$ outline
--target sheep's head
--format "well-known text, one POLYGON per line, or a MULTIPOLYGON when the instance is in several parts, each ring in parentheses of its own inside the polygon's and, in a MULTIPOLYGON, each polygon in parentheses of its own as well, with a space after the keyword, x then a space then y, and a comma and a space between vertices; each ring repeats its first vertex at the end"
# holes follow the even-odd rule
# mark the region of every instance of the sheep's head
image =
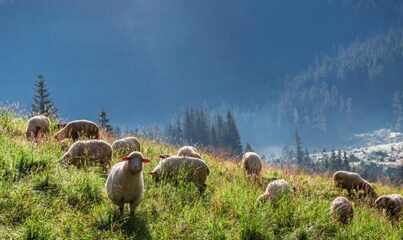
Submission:
POLYGON ((380 209, 382 209, 386 208, 390 205, 391 199, 389 197, 385 196, 380 196, 382 197, 377 198, 375 202, 375 206, 380 209))
POLYGON ((127 157, 123 157, 122 159, 123 161, 127 161, 127 165, 130 172, 134 173, 138 173, 142 171, 143 166, 143 163, 148 163, 151 161, 147 159, 139 152, 135 152, 137 151, 130 153, 127 157))

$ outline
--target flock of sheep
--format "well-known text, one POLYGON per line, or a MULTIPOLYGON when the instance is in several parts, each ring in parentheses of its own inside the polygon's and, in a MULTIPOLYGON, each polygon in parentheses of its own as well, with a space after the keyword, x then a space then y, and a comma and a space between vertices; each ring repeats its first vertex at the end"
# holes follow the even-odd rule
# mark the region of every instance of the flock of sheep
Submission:
MULTIPOLYGON (((84 120, 70 122, 62 127, 54 136, 61 142, 74 141, 72 144, 60 159, 60 163, 65 165, 70 164, 78 166, 85 164, 98 164, 109 171, 106 183, 107 194, 110 200, 119 207, 120 213, 123 214, 124 204, 130 204, 130 214, 133 215, 142 198, 144 191, 143 170, 143 164, 151 161, 144 157, 140 151, 140 141, 134 137, 128 137, 114 141, 112 145, 99 139, 100 131, 96 123, 84 120), (113 155, 123 160, 109 167, 113 155), (80 138, 89 138, 90 140, 81 141, 80 138)), ((210 173, 209 167, 194 147, 190 146, 181 147, 176 155, 171 156, 167 154, 160 155, 159 165, 154 168, 151 174, 156 183, 164 178, 177 184, 181 173, 185 174, 184 180, 195 184, 202 194, 206 189, 206 181, 210 173)), ((398 194, 391 194, 378 197, 372 185, 358 174, 345 171, 338 171, 332 176, 336 187, 347 190, 349 194, 363 192, 364 196, 374 202, 376 207, 383 210, 387 217, 394 223, 399 221, 403 212, 403 197, 398 194)), ((258 199, 259 205, 267 201, 275 205, 280 199, 292 194, 293 190, 289 183, 282 178, 269 183, 265 191, 258 199)), ((340 196, 334 199, 330 207, 330 213, 335 220, 344 224, 351 222, 354 215, 354 210, 350 201, 345 197, 340 196)), ((26 132, 26 138, 36 138, 49 133, 50 119, 44 116, 35 116, 28 120, 26 132)), ((256 177, 260 175, 262 168, 262 161, 259 155, 252 152, 248 152, 243 155, 241 164, 247 175, 256 177)))

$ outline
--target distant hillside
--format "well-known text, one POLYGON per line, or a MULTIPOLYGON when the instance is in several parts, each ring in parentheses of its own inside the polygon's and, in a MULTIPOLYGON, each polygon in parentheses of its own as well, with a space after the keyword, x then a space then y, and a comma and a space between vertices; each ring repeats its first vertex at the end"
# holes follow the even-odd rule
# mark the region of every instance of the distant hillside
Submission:
MULTIPOLYGON (((372 208, 364 200, 354 199, 355 216, 353 222, 345 227, 330 220, 329 207, 332 200, 337 196, 347 194, 335 190, 330 177, 310 176, 290 170, 282 171, 265 167, 260 182, 254 184, 247 179, 238 165, 216 156, 204 153, 202 156, 210 167, 211 173, 207 182, 207 192, 202 196, 192 184, 180 184, 176 187, 169 183, 155 184, 148 173, 157 165, 160 153, 174 153, 175 149, 170 146, 142 139, 142 152, 153 161, 144 167, 144 178, 146 189, 144 199, 138 207, 135 217, 128 217, 128 210, 123 218, 119 218, 116 207, 107 198, 104 185, 107 177, 101 168, 88 166, 80 170, 74 167, 64 168, 59 165, 58 159, 63 153, 59 144, 52 139, 39 143, 27 142, 23 136, 26 121, 12 112, 1 110, 0 118, 0 239, 255 239, 393 239, 400 240, 403 233, 403 223, 393 227, 380 212, 372 208), (276 207, 268 203, 261 207, 256 206, 256 199, 264 190, 268 182, 275 178, 285 178, 294 188, 294 196, 276 207)), ((403 193, 403 189, 375 183, 375 189, 379 194, 392 193, 403 193)))

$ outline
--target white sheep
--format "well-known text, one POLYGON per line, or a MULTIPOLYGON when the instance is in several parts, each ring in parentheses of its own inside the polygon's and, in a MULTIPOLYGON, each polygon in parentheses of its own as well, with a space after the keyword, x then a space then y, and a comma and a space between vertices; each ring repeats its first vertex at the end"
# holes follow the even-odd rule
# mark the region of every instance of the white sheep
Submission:
POLYGON ((353 219, 354 215, 354 211, 352 205, 348 199, 344 197, 338 197, 333 200, 333 201, 331 205, 330 212, 333 218, 337 221, 343 224, 345 224, 349 222, 353 219))
POLYGON ((142 153, 138 152, 132 152, 129 156, 122 158, 123 161, 115 164, 112 168, 107 178, 106 182, 106 186, 107 194, 110 200, 115 204, 119 206, 120 214, 123 215, 124 207, 125 202, 130 204, 130 214, 133 215, 136 208, 139 204, 142 199, 144 191, 143 173, 142 172, 143 167, 143 163, 151 162, 143 157, 142 153))
POLYGON ((242 165, 242 166, 246 172, 246 173, 250 175, 254 174, 255 175, 259 175, 261 171, 262 167, 262 162, 261 157, 257 154, 253 152, 247 152, 243 155, 241 163, 242 165))
POLYGON ((374 189, 371 184, 362 178, 359 174, 351 172, 343 171, 337 171, 333 176, 334 183, 336 187, 347 190, 350 195, 354 189, 358 194, 358 190, 363 190, 366 196, 368 196, 372 198, 376 198, 376 193, 374 189))
POLYGON ((96 123, 86 120, 75 120, 77 121, 72 121, 66 124, 62 129, 57 132, 54 136, 57 140, 61 141, 67 138, 71 138, 75 141, 79 139, 81 137, 85 137, 91 139, 99 139, 99 135, 100 131, 99 128, 96 123))
POLYGON ((210 173, 210 169, 204 161, 200 159, 191 157, 175 156, 171 156, 160 161, 159 165, 154 168, 151 174, 157 183, 161 178, 166 178, 173 181, 177 183, 179 179, 179 175, 182 170, 185 174, 185 180, 192 182, 198 187, 200 192, 204 192, 207 186, 205 183, 207 178, 210 173))
POLYGON ((41 115, 37 116, 35 116, 29 119, 27 123, 27 126, 25 134, 26 138, 37 138, 41 136, 38 134, 48 134, 49 132, 50 123, 51 123, 49 118, 45 116, 41 115))
POLYGON ((398 194, 389 194, 387 195, 383 195, 376 199, 375 204, 377 208, 382 209, 383 209, 385 214, 389 219, 390 220, 394 222, 398 222, 399 220, 403 215, 403 196, 402 196, 398 194))
POLYGON ((110 145, 106 142, 101 140, 89 140, 85 141, 78 141, 71 145, 68 151, 63 155, 59 161, 62 164, 72 164, 77 166, 81 166, 85 163, 91 163, 89 164, 95 163, 99 164, 105 168, 103 169, 107 169, 111 160, 112 156, 112 149, 110 145))
POLYGON ((112 143, 112 147, 113 151, 114 154, 118 154, 118 157, 126 156, 132 152, 135 151, 140 151, 140 144, 139 140, 135 137, 127 137, 120 139, 116 140, 112 143))
POLYGON ((177 153, 177 156, 192 157, 201 159, 201 155, 197 152, 196 148, 192 146, 184 146, 180 148, 177 153))
POLYGON ((289 183, 285 180, 281 179, 269 183, 264 193, 258 198, 258 202, 263 203, 261 202, 265 202, 268 200, 272 203, 276 204, 278 200, 292 193, 292 190, 289 183))

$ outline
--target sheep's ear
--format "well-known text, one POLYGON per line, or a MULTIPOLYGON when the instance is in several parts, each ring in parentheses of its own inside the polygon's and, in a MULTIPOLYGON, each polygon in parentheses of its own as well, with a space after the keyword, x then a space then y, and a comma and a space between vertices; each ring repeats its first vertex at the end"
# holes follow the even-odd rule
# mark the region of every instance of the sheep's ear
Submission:
POLYGON ((142 160, 141 158, 142 163, 148 163, 152 162, 148 159, 143 158, 142 160))

